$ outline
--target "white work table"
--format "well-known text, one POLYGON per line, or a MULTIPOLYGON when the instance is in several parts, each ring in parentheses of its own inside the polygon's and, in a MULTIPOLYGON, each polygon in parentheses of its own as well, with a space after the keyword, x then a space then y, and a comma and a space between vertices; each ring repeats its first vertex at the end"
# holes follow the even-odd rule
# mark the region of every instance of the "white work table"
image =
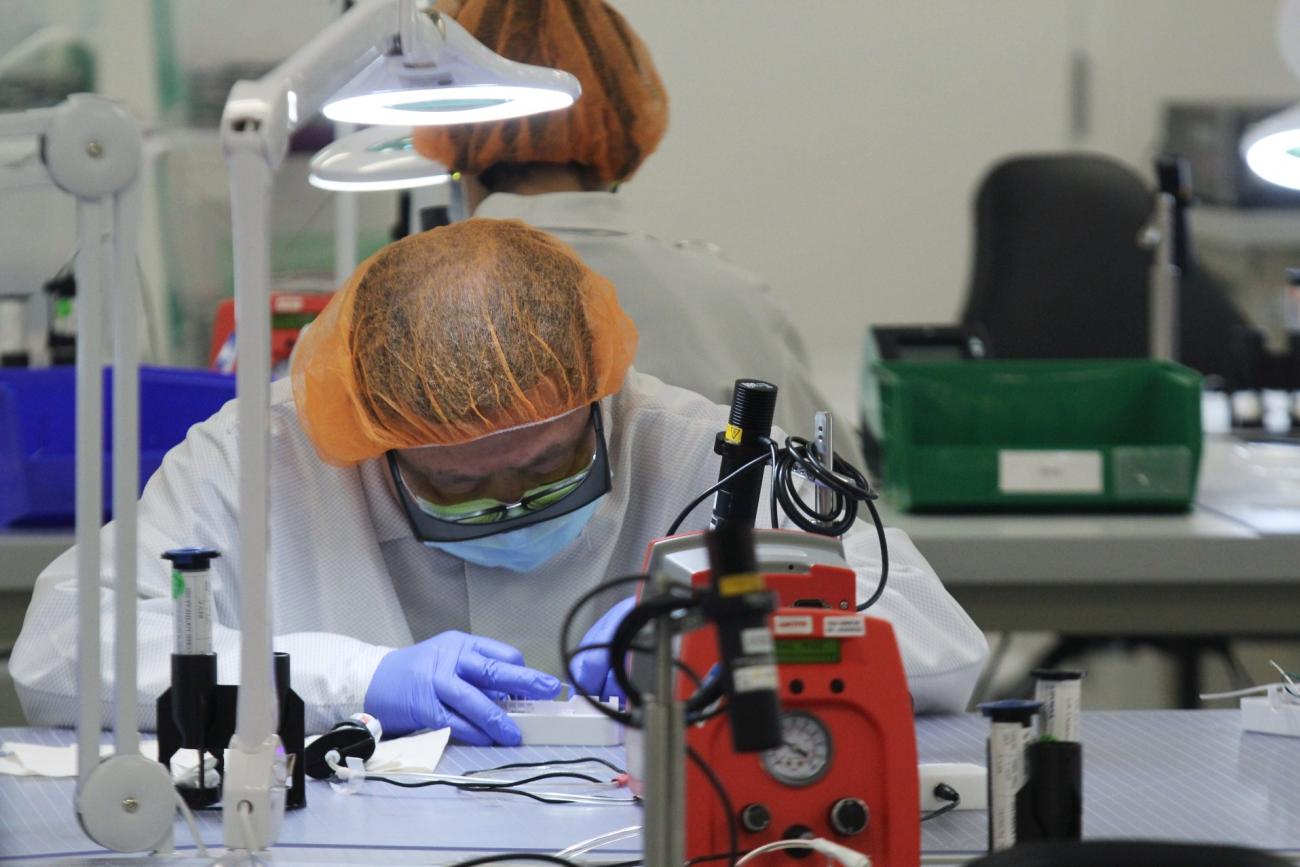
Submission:
POLYGON ((956 598, 985 630, 1042 630, 1084 634, 1300 636, 1300 621, 1293 615, 1300 592, 1300 494, 1289 502, 1269 479, 1284 471, 1300 477, 1300 449, 1282 453, 1290 465, 1247 468, 1229 459, 1235 442, 1207 442, 1196 506, 1189 512, 1173 514, 1068 513, 904 514, 885 504, 881 510, 885 522, 905 530, 956 598))
POLYGON ((1182 635, 1297 635, 1300 625, 1294 614, 1300 587, 1300 535, 1265 535, 1202 504, 1183 515, 922 515, 897 513, 886 505, 881 513, 887 523, 905 530, 953 594, 983 629, 1182 635))
MULTIPOLYGON (((1300 775, 1300 739, 1242 733, 1235 710, 1084 713, 1084 837, 1165 839, 1239 844, 1263 848, 1300 862, 1300 801, 1295 787, 1300 775)), ((457 793, 441 789, 398 790, 371 782, 356 796, 338 795, 323 783, 309 782, 307 808, 288 813, 273 860, 288 863, 447 864, 485 852, 553 852, 584 839, 642 822, 640 808, 630 806, 545 805, 500 795, 457 793)), ((74 781, 0 777, 0 861, 67 862, 102 856, 80 833, 72 810, 74 781)), ((918 751, 922 762, 983 762, 987 722, 973 715, 919 719, 918 751)), ((987 843, 985 811, 952 812, 922 825, 923 861, 928 864, 962 864, 982 853, 987 843)), ((449 772, 543 758, 598 754, 619 758, 619 751, 578 748, 451 748, 439 768, 449 772)), ((71 744, 71 731, 0 728, 0 738, 71 744)), ((615 861, 639 858, 640 842, 636 838, 589 855, 615 861)), ((199 821, 205 843, 220 844, 219 816, 202 812, 199 821)), ((175 838, 179 847, 190 847, 188 833, 178 821, 175 838)))

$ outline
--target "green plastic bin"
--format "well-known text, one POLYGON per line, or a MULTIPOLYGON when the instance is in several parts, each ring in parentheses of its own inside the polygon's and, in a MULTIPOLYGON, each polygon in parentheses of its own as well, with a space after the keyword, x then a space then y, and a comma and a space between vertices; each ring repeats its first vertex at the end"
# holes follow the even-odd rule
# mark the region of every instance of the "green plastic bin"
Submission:
POLYGON ((1195 493, 1202 441, 1200 418, 1201 377, 1195 371, 1173 363, 1145 360, 877 362, 871 366, 877 394, 864 393, 867 421, 881 441, 883 486, 891 502, 908 511, 1069 510, 1183 511, 1190 507, 1195 493))

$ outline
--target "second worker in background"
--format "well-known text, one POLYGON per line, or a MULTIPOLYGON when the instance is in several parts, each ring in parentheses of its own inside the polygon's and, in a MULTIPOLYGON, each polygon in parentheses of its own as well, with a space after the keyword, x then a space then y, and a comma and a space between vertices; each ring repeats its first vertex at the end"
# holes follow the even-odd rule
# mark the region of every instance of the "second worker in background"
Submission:
MULTIPOLYGON (((562 69, 578 77, 583 94, 569 110, 471 126, 416 127, 413 144, 423 154, 462 174, 467 206, 475 217, 519 218, 558 237, 575 249, 588 266, 611 281, 642 337, 635 363, 637 370, 699 393, 717 403, 727 403, 738 376, 769 380, 782 390, 775 423, 790 433, 808 434, 814 412, 832 408, 813 382, 804 346, 783 305, 764 281, 719 257, 706 244, 668 244, 646 233, 632 204, 614 190, 632 177, 666 134, 669 99, 647 48, 620 13, 602 0, 446 0, 438 5, 492 50, 511 60, 562 69)), ((840 437, 836 448, 855 465, 862 466, 855 437, 840 437)))

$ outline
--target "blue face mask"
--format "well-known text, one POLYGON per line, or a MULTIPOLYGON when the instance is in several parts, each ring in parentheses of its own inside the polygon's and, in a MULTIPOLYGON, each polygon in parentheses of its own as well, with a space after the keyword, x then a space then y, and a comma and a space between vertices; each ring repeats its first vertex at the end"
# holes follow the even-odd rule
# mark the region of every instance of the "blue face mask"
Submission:
POLYGON ((568 514, 507 532, 471 540, 456 542, 425 542, 430 547, 437 548, 466 561, 487 567, 498 567, 517 572, 531 572, 556 555, 578 537, 598 506, 598 499, 568 514))

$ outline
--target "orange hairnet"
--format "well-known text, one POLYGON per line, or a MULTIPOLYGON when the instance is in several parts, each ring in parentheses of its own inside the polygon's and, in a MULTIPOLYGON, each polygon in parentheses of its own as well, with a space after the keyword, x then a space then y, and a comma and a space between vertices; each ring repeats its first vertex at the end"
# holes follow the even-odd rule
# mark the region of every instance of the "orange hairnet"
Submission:
POLYGON ((510 60, 565 70, 578 78, 583 93, 571 108, 505 121, 471 125, 415 127, 413 142, 418 152, 457 171, 479 174, 496 163, 577 163, 593 170, 604 183, 627 180, 660 142, 667 125, 667 96, 647 49, 619 12, 600 0, 469 0, 454 7, 454 18, 488 48, 510 60))
POLYGON ((300 340, 292 364, 293 391, 299 419, 322 459, 334 465, 351 465, 395 448, 458 444, 507 429, 548 420, 618 391, 636 350, 636 328, 620 306, 612 283, 589 269, 571 249, 553 237, 516 220, 474 219, 410 236, 385 247, 363 263, 300 340))

